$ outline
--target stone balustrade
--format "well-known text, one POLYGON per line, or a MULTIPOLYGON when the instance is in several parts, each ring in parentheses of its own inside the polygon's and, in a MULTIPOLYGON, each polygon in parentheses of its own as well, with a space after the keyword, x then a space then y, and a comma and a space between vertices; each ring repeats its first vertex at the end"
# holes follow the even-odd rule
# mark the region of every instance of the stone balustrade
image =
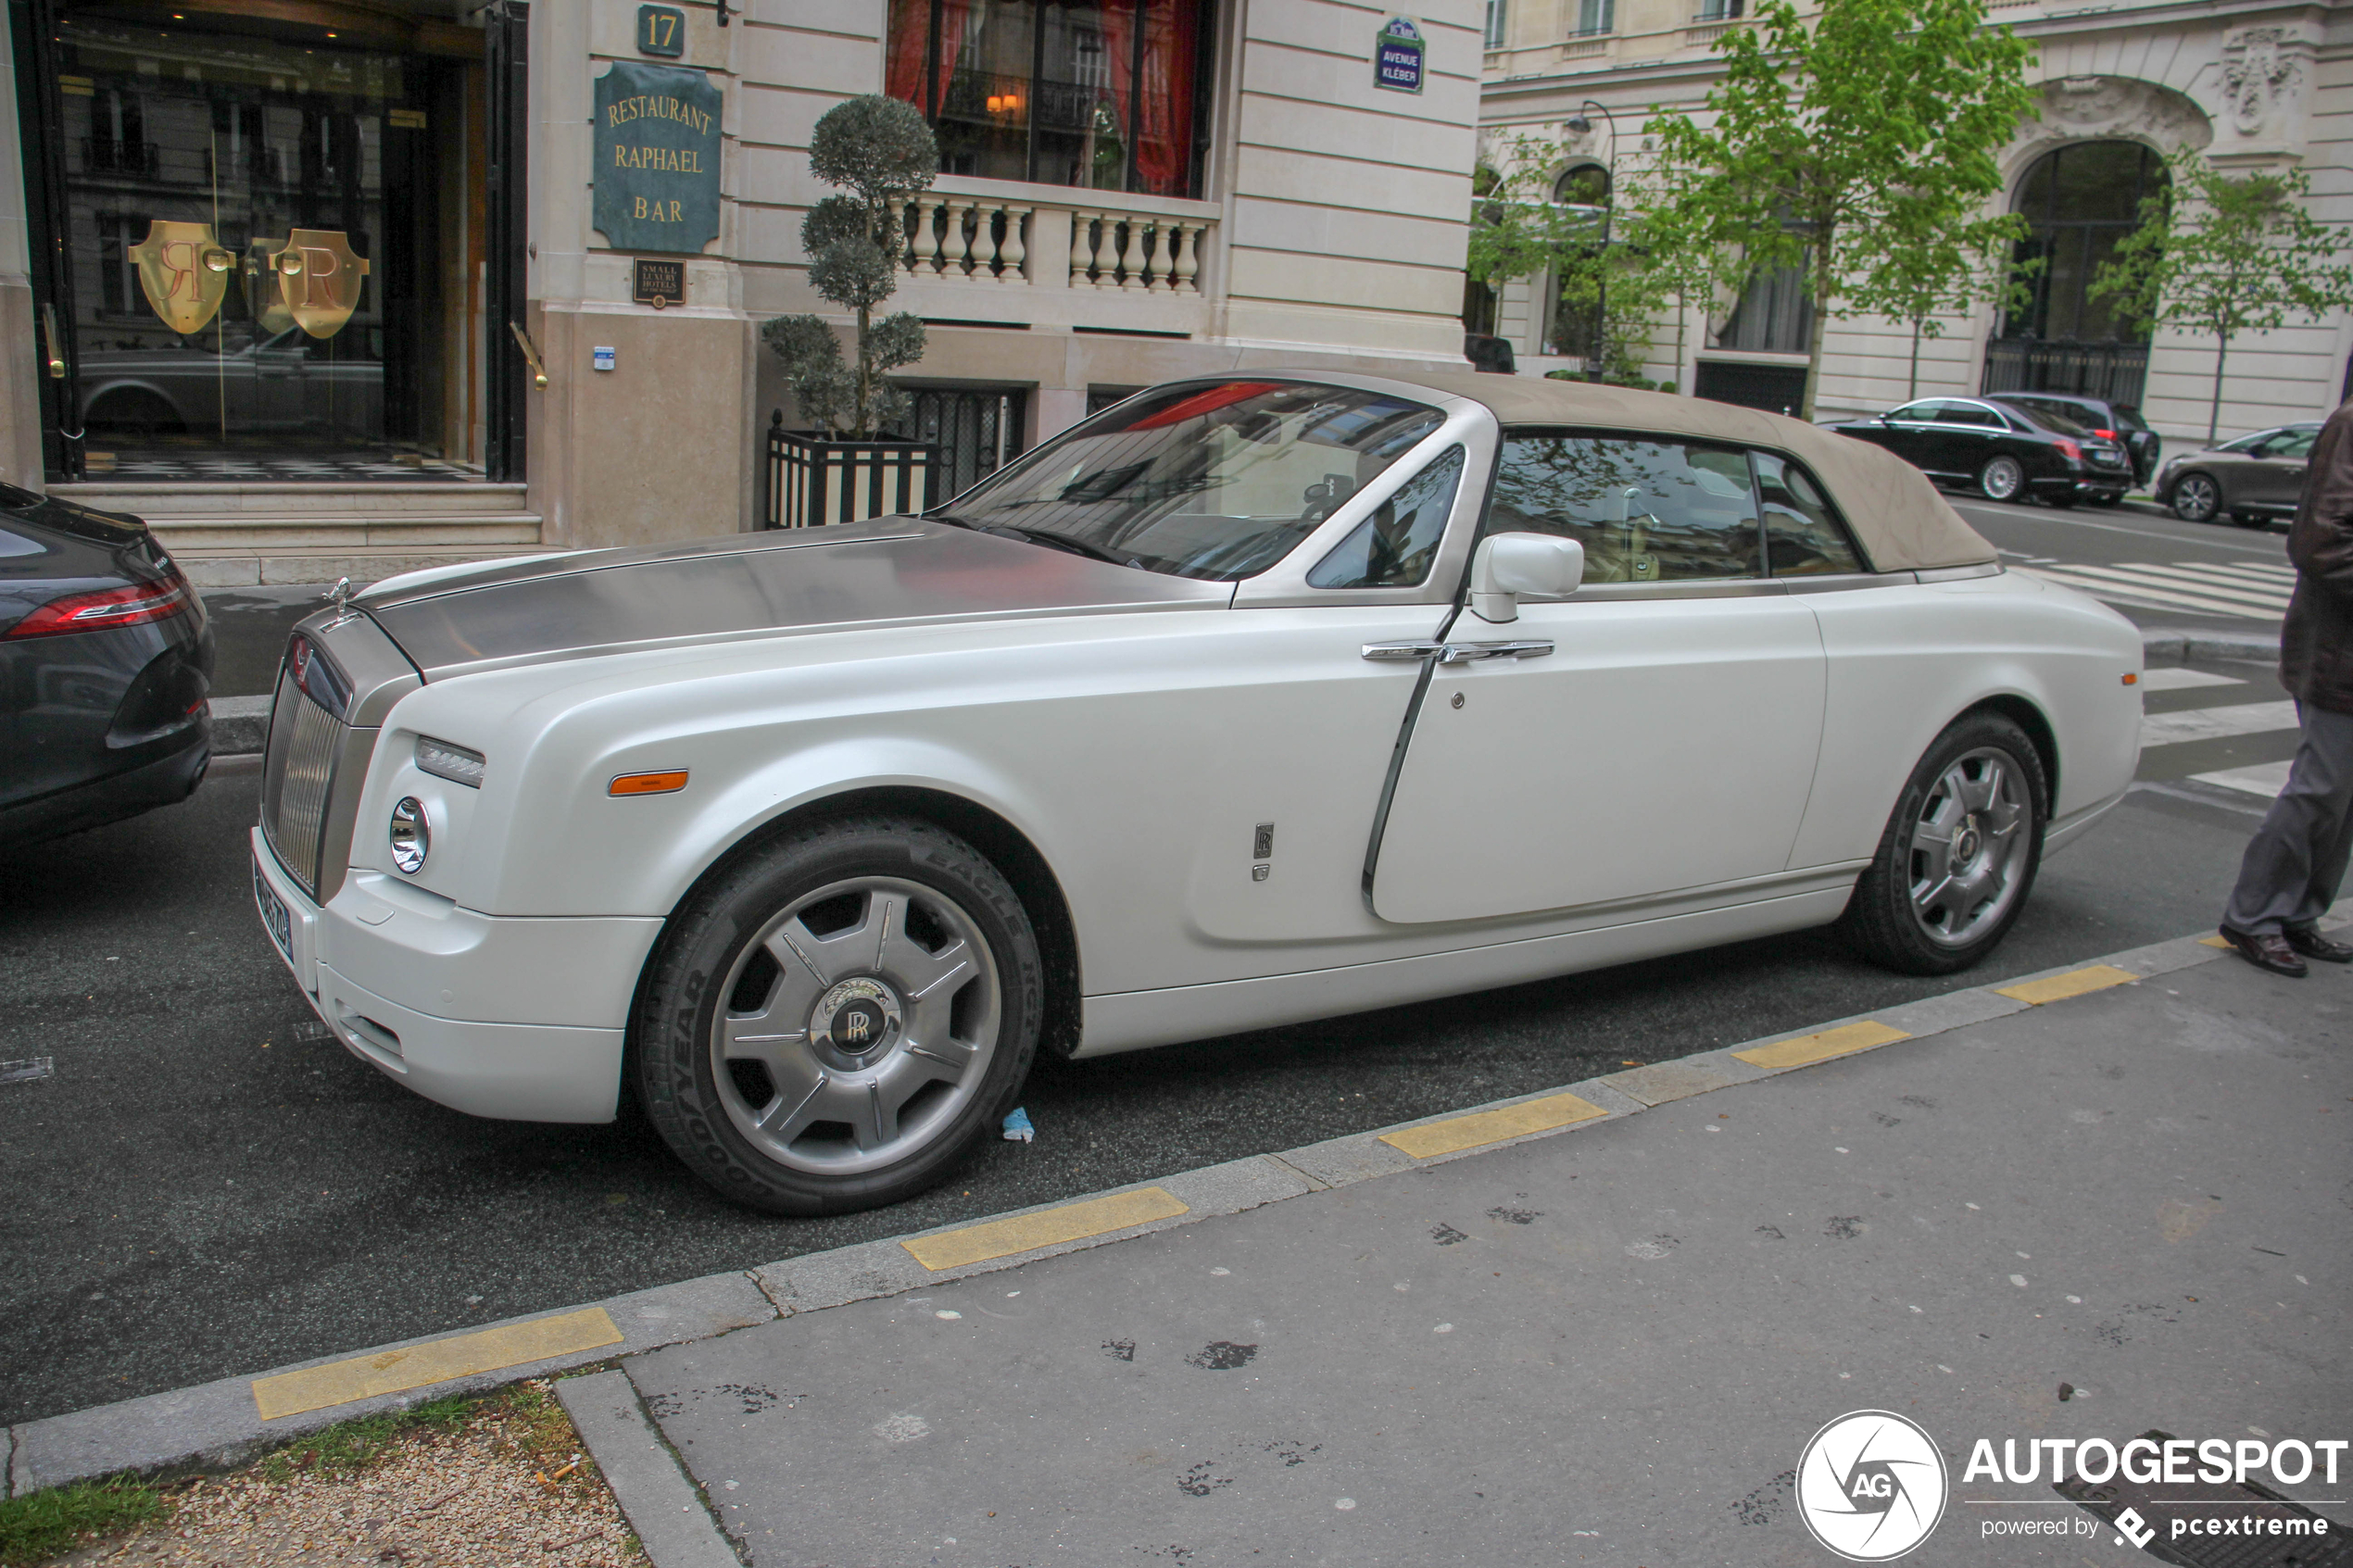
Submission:
MULTIPOLYGON (((906 238, 900 263, 912 281, 962 282, 1005 287, 1042 286, 1119 291, 1168 296, 1202 295, 1201 270, 1213 221, 1201 217, 1146 211, 1096 200, 1063 203, 934 190, 893 205, 906 238)), ((1073 197, 1101 194, 1073 190, 1073 197)))

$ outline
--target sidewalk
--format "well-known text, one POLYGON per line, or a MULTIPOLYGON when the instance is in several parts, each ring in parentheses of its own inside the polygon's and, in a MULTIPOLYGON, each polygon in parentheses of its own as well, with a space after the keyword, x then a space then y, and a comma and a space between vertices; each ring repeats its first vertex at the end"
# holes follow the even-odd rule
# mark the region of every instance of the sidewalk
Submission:
MULTIPOLYGON (((1969 1473, 1977 1444, 2169 1435, 2250 1446, 2336 1443, 2334 1469, 2280 1489, 2353 1532, 2353 1343, 2346 1301, 2353 1263, 2353 972, 2322 965, 2305 982, 2275 980, 2189 936, 2069 970, 1955 993, 1432 1120, 1211 1167, 1081 1200, 704 1278, 449 1337, 412 1341, 19 1424, 5 1435, 13 1495, 87 1477, 218 1468, 354 1415, 579 1368, 555 1387, 658 1568, 897 1568, 900 1564, 1587 1563, 1635 1568, 1833 1562, 1802 1523, 1793 1482, 1809 1436, 1848 1411, 1894 1411, 1920 1424, 1944 1458, 1951 1502, 1914 1562, 2127 1563, 2136 1556, 2108 1526, 2289 1511, 2230 1486, 2105 1487, 2095 1518, 2048 1484, 1969 1473)), ((2206 1568, 2346 1568, 2343 1535, 2282 1543, 2172 1540, 2169 1561, 2206 1568)))
MULTIPOLYGON (((1616 1088, 1660 1103, 1645 1113, 965 1280, 851 1303, 630 1359, 626 1374, 753 1564, 1428 1563, 1810 1564, 1832 1562, 1794 1516, 1791 1475, 1816 1428, 1851 1410, 1891 1409, 1919 1422, 1944 1450, 1955 1499, 1921 1562, 2125 1562, 2113 1536, 1985 1539, 1987 1521, 2083 1516, 2042 1485, 1961 1480, 1972 1442, 2047 1436, 2353 1436, 2347 1230, 2353 1227, 2353 975, 2328 968, 2293 984, 2183 942, 2185 967, 2039 1005, 1977 991, 1981 1022, 1711 1093, 1735 1061, 1700 1058, 1615 1076, 1616 1088)), ((2286 1488, 2300 1499, 2353 1497, 2353 1463, 2339 1485, 2286 1488)), ((905 1244, 952 1255, 963 1233, 905 1244)))

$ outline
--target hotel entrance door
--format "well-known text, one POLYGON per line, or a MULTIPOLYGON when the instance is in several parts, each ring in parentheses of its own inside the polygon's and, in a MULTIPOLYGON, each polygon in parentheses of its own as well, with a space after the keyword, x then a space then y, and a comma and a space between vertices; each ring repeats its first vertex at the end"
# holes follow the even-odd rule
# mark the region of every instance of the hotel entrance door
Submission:
POLYGON ((520 264, 497 240, 521 183, 490 178, 504 88, 520 82, 495 58, 512 4, 470 8, 452 0, 278 0, 265 8, 229 0, 34 0, 48 15, 46 51, 28 83, 19 31, 19 80, 51 105, 28 175, 47 188, 35 197, 36 301, 68 373, 51 387, 51 469, 56 477, 202 483, 506 478, 515 458, 500 408, 517 359, 505 325, 519 307, 520 264))

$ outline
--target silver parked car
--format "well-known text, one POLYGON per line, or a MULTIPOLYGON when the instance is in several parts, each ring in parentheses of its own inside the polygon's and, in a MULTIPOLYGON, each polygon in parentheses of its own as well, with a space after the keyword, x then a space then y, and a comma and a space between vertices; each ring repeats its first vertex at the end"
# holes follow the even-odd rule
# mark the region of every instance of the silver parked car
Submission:
POLYGON ((2292 516, 2300 498, 2311 450, 2321 428, 2319 421, 2303 421, 2261 431, 2206 450, 2175 457, 2162 468, 2153 494, 2184 521, 2203 523, 2225 516, 2240 526, 2252 528, 2292 516))

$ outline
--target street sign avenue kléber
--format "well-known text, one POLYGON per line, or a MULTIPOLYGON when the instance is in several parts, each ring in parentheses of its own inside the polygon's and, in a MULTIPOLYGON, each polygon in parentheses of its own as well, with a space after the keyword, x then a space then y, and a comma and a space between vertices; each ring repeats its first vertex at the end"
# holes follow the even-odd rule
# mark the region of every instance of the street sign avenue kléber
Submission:
POLYGON ((1385 23, 1376 44, 1376 85, 1381 89, 1419 94, 1423 89, 1425 42, 1420 28, 1410 18, 1397 17, 1385 23))

